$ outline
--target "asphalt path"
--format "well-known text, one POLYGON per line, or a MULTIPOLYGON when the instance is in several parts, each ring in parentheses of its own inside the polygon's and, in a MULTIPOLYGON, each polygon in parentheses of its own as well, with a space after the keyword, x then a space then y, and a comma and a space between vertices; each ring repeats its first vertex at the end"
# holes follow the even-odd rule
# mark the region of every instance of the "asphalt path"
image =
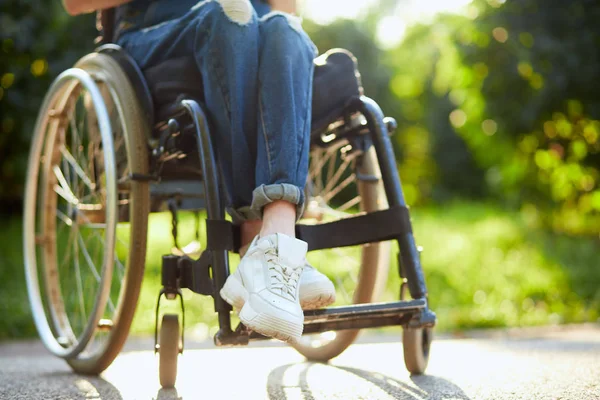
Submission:
POLYGON ((365 336, 339 357, 326 364, 308 363, 291 348, 275 342, 255 343, 243 348, 216 348, 208 343, 191 343, 180 360, 176 389, 159 390, 157 360, 153 353, 151 340, 136 339, 129 342, 125 350, 100 377, 80 376, 72 373, 64 362, 51 356, 38 341, 0 343, 0 399, 104 399, 263 399, 276 400, 367 399, 371 400, 406 399, 414 400, 431 399, 461 400, 466 399, 600 399, 600 325, 588 325, 575 327, 549 328, 520 331, 500 331, 469 334, 468 338, 438 338, 433 345, 427 375, 411 377, 404 367, 402 356, 402 346, 394 335, 365 336))

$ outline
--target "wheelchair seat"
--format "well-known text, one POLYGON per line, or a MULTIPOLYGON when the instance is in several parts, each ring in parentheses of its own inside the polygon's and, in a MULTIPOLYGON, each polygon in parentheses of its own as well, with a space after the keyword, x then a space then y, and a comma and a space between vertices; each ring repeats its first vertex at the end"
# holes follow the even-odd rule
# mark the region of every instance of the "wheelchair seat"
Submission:
MULTIPOLYGON (((109 52, 122 66, 130 77, 145 110, 145 114, 153 121, 153 126, 162 125, 178 111, 179 101, 185 98, 194 99, 200 103, 204 103, 204 93, 202 77, 192 57, 173 58, 141 71, 129 56, 117 46, 112 44, 103 46, 97 51, 104 52, 109 52)), ((363 94, 362 85, 355 58, 349 51, 341 49, 332 49, 314 60, 315 67, 313 79, 312 118, 312 135, 318 135, 332 122, 339 119, 350 100, 363 94)))

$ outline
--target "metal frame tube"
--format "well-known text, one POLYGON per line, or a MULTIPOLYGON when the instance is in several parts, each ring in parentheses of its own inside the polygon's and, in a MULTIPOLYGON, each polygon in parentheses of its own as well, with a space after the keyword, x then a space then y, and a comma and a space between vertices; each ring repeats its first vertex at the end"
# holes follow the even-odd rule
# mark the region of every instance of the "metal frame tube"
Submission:
MULTIPOLYGON (((368 97, 362 96, 354 101, 353 106, 363 114, 367 120, 370 134, 375 148, 387 198, 390 207, 397 206, 406 206, 392 145, 382 111, 376 102, 368 97)), ((412 232, 397 237, 401 255, 399 260, 402 271, 407 279, 410 292, 413 299, 425 298, 427 294, 424 276, 421 266, 419 253, 412 232)))
MULTIPOLYGON (((215 158, 207 119, 202 109, 196 101, 192 100, 182 100, 181 105, 190 115, 194 123, 196 130, 198 151, 203 178, 207 213, 210 220, 224 220, 225 218, 223 205, 220 201, 220 193, 218 179, 218 170, 215 158)), ((231 333, 231 321, 230 316, 231 306, 222 299, 218 293, 224 284, 229 274, 229 269, 227 251, 212 251, 212 261, 213 279, 216 293, 214 295, 215 308, 218 313, 218 317, 220 329, 223 333, 227 334, 231 333)))

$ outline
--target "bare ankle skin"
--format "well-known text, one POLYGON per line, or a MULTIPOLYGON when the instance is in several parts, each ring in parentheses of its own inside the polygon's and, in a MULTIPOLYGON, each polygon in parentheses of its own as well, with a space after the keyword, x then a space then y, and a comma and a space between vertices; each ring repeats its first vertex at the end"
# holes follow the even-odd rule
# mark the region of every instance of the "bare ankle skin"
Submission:
POLYGON ((263 214, 263 220, 254 220, 244 221, 241 225, 241 247, 239 252, 240 258, 244 257, 253 238, 260 234, 260 236, 267 236, 274 233, 282 233, 295 238, 296 206, 286 201, 276 201, 265 206, 263 214))
POLYGON ((296 205, 286 201, 280 200, 266 205, 263 210, 263 220, 262 227, 260 231, 260 236, 263 237, 277 233, 281 233, 295 238, 296 209, 296 205))

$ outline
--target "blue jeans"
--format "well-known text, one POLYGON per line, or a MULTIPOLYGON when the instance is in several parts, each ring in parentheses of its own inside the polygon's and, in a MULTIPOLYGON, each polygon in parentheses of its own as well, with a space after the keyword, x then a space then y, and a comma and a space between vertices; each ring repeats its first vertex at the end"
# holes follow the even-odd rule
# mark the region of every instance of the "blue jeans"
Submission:
POLYGON ((161 7, 147 7, 154 14, 144 17, 153 21, 154 25, 141 29, 127 31, 119 37, 118 41, 143 69, 172 58, 193 54, 203 79, 206 107, 213 123, 213 134, 219 162, 231 202, 229 211, 236 223, 250 219, 261 219, 264 205, 277 200, 284 200, 297 205, 297 217, 301 216, 304 205, 304 187, 307 179, 311 116, 313 65, 316 49, 296 18, 283 13, 271 12, 266 4, 256 2, 254 8, 249 0, 207 0, 196 4, 179 17, 161 21, 161 7))

